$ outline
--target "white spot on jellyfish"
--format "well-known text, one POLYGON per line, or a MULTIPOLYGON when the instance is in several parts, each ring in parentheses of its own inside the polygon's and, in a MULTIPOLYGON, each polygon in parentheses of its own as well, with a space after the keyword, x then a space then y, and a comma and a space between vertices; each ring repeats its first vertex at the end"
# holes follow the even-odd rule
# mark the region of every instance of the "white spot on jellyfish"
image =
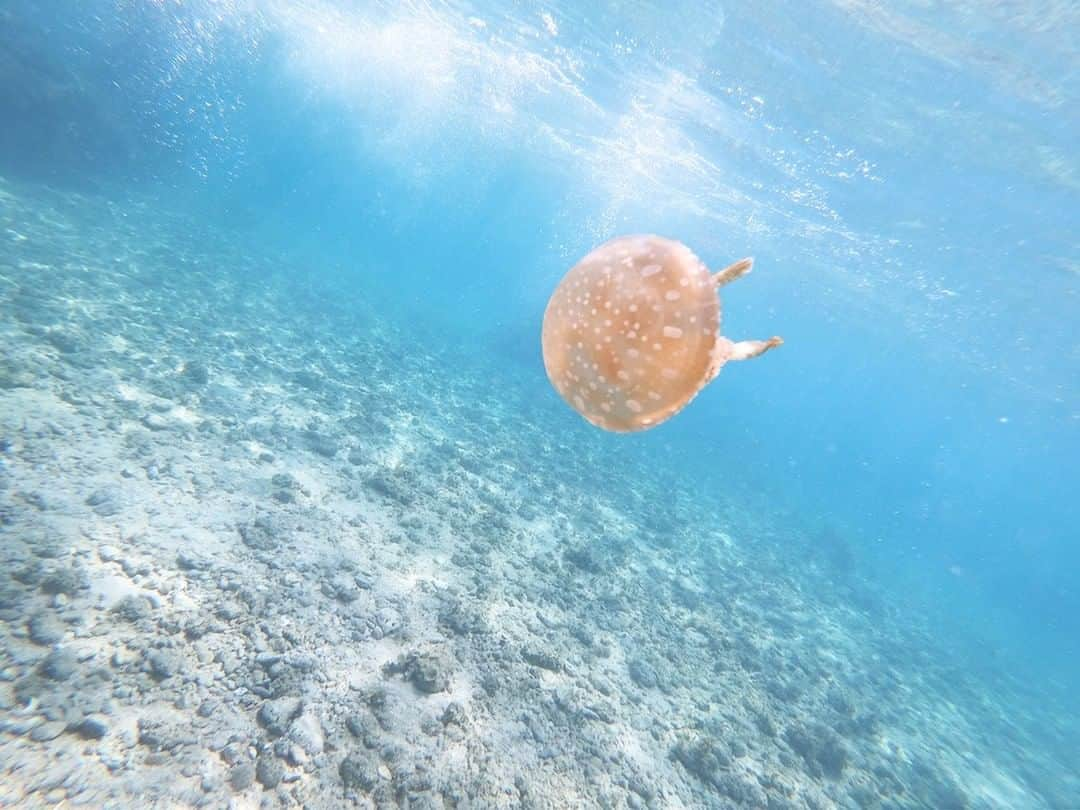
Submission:
POLYGON ((659 264, 651 264, 644 267, 641 271, 641 277, 646 278, 661 272, 662 268, 659 264))
POLYGON ((630 358, 635 359, 639 357, 640 353, 638 349, 634 348, 627 349, 627 354, 630 358))
POLYGON ((580 395, 575 395, 573 399, 574 403, 578 409, 582 409, 585 407, 585 403, 583 399, 580 395))
POLYGON ((627 408, 636 413, 640 413, 643 409, 641 404, 635 400, 631 399, 627 399, 626 404, 627 408))
POLYGON ((666 379, 671 380, 675 379, 678 375, 674 369, 669 368, 665 368, 661 370, 661 375, 666 379))
POLYGON ((625 381, 629 381, 630 377, 629 373, 624 370, 620 369, 617 373, 617 377, 621 380, 625 381))
POLYGON ((669 290, 665 295, 666 300, 670 301, 674 301, 678 300, 682 295, 678 292, 673 290, 669 290))
POLYGON ((683 334, 683 330, 677 327, 665 326, 663 329, 663 336, 670 338, 680 338, 683 334))
POLYGON ((631 304, 628 308, 630 312, 637 312, 638 308, 637 304, 631 304))

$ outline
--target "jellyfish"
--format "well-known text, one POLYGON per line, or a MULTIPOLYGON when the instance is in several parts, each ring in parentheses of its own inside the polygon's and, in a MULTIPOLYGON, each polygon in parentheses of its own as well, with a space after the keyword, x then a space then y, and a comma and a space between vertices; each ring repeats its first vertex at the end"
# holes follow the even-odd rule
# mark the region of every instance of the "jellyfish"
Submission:
POLYGON ((782 339, 732 341, 720 334, 721 306, 718 289, 750 272, 754 260, 745 258, 713 274, 685 244, 652 234, 619 237, 592 250, 571 269, 556 288, 544 313, 542 345, 546 373, 555 389, 568 404, 593 425, 612 432, 634 432, 654 428, 679 412, 714 378, 728 361, 752 359, 783 343, 782 339))

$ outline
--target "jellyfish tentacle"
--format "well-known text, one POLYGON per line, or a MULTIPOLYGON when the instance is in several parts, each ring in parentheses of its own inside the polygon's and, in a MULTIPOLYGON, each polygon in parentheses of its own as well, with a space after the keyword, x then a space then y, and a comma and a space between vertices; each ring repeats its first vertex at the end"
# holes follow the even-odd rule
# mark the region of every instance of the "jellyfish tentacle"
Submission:
POLYGON ((747 257, 732 264, 712 275, 712 279, 715 287, 719 288, 749 273, 753 266, 755 260, 751 257, 747 257))
POLYGON ((784 341, 779 336, 775 336, 767 340, 746 340, 733 343, 729 360, 745 360, 755 358, 776 347, 782 345, 784 341))

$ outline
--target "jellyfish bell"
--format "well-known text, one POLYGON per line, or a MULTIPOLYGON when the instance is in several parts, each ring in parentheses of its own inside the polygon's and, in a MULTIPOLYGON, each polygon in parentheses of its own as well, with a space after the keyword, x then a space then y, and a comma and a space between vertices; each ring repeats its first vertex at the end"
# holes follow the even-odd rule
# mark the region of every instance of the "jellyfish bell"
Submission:
POLYGON ((652 428, 679 412, 716 376, 727 361, 753 358, 782 343, 781 338, 734 342, 720 335, 721 305, 717 289, 751 271, 752 259, 744 259, 714 274, 682 243, 651 234, 615 238, 591 251, 566 274, 550 298, 543 321, 542 346, 547 375, 562 398, 592 424, 612 432, 633 432, 652 428))

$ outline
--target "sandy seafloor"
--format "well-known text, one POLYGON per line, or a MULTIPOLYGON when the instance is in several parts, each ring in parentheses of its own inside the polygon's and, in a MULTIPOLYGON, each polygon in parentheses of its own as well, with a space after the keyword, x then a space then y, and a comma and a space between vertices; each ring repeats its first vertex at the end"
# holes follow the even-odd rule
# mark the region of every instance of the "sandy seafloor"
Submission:
POLYGON ((120 201, 0 182, 0 807, 398 807, 1067 808, 1079 807, 1074 718, 1049 694, 990 665, 978 670, 935 641, 932 623, 900 610, 840 558, 807 554, 811 542, 758 502, 723 492, 672 502, 683 473, 604 458, 600 442, 570 445, 543 422, 551 412, 494 357, 434 340, 419 324, 391 323, 361 295, 206 227, 133 200, 120 201))

